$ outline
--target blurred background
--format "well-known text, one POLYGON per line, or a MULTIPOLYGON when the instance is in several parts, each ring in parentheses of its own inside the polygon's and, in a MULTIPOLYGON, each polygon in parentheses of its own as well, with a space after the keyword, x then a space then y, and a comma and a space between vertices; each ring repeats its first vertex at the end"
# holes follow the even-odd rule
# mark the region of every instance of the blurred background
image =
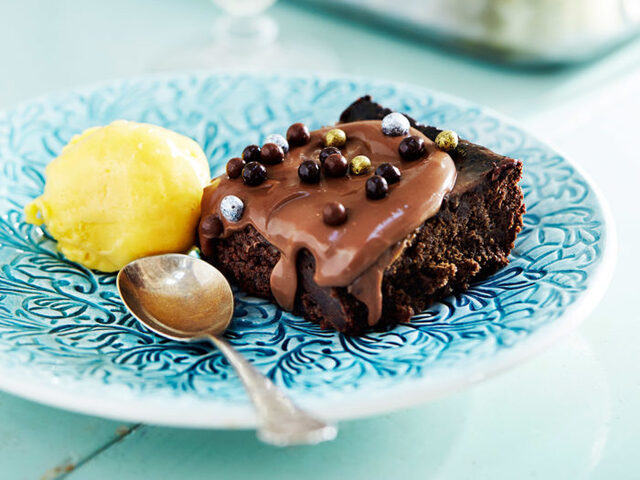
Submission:
POLYGON ((0 110, 34 97, 62 89, 124 77, 187 69, 308 72, 359 76, 417 84, 456 95, 505 113, 571 157, 596 181, 611 208, 617 226, 619 251, 616 273, 605 299, 576 333, 523 366, 443 400, 377 418, 344 423, 338 441, 317 447, 275 451, 257 443, 251 432, 202 432, 130 425, 63 412, 0 393, 0 479, 107 478, 295 478, 504 478, 639 479, 640 467, 636 449, 640 444, 640 315, 634 303, 640 259, 637 254, 640 214, 635 196, 640 178, 640 159, 635 140, 640 130, 640 0, 177 0, 0 0, 0 110))
MULTIPOLYGON (((82 1, 1 0, 0 49, 4 73, 0 79, 0 106, 50 90, 127 75, 181 69, 309 70, 327 73, 334 71, 417 82, 474 98, 481 89, 483 78, 498 78, 511 84, 530 78, 541 88, 551 82, 580 75, 571 69, 588 69, 619 55, 621 47, 628 46, 640 29, 640 0, 406 0, 399 2, 384 0, 142 0, 82 1), (465 77, 449 75, 446 68, 471 68, 465 77)), ((602 67, 602 75, 616 76, 618 70, 602 67)), ((500 91, 503 98, 510 92, 500 91)))

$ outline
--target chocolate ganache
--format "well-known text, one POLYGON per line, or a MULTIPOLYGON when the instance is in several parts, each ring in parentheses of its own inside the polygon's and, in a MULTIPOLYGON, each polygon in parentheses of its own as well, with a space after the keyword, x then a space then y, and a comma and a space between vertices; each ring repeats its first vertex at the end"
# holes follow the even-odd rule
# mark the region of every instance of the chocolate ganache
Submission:
POLYGON ((270 279, 271 291, 278 304, 287 310, 293 310, 297 286, 296 256, 301 249, 307 249, 314 256, 316 265, 314 280, 321 287, 345 287, 368 307, 368 323, 373 326, 380 317, 382 309, 381 283, 384 271, 402 251, 404 239, 439 210, 444 196, 453 189, 456 179, 456 168, 450 156, 419 131, 411 127, 407 135, 390 136, 383 133, 381 121, 372 120, 340 124, 339 128, 346 134, 346 142, 339 150, 348 162, 360 154, 368 157, 372 163, 368 170, 357 175, 352 172, 340 177, 330 177, 323 173, 317 183, 302 182, 298 172, 299 166, 309 160, 320 164, 319 155, 325 144, 325 135, 336 127, 328 127, 310 132, 310 139, 302 145, 292 146, 281 163, 266 166, 268 179, 256 186, 245 185, 239 177, 232 179, 225 175, 215 178, 204 191, 199 239, 204 257, 210 256, 210 229, 204 228, 214 216, 221 219, 223 228, 215 231, 223 237, 251 225, 281 252, 270 279), (401 173, 399 181, 388 184, 388 193, 382 199, 367 198, 365 185, 382 163, 397 167, 401 173), (399 155, 398 146, 408 135, 424 141, 424 155, 419 159, 405 160, 399 155), (221 210, 222 200, 228 196, 237 197, 243 204, 240 218, 227 216, 221 210), (325 208, 340 203, 346 211, 346 220, 336 225, 327 224, 325 208))

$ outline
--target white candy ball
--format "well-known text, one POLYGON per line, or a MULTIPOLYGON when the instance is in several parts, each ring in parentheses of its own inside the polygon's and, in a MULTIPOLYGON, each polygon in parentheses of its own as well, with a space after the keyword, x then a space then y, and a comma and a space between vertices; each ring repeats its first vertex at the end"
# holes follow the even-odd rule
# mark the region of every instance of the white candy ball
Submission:
POLYGON ((382 131, 385 135, 390 136, 397 136, 408 135, 410 127, 410 123, 408 119, 403 115, 397 112, 393 112, 385 116, 382 121, 382 131))
POLYGON ((276 134, 270 134, 272 135, 268 135, 265 139, 264 144, 269 143, 273 143, 281 147, 285 154, 289 151, 289 145, 287 141, 282 135, 276 134))
POLYGON ((226 195, 222 200, 220 204, 220 212, 224 218, 231 222, 235 222, 239 221, 243 214, 244 208, 244 204, 241 199, 234 195, 226 195))

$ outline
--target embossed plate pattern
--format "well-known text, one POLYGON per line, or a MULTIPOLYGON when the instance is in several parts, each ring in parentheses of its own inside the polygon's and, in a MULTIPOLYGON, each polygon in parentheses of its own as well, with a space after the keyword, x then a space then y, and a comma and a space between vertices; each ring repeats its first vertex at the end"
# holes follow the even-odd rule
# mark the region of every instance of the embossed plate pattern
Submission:
POLYGON ((570 161, 504 118, 467 102, 417 87, 344 78, 210 74, 187 74, 122 81, 34 100, 0 116, 0 387, 39 401, 79 411, 118 418, 164 424, 212 427, 253 426, 255 419, 238 380, 220 354, 206 345, 186 346, 157 337, 138 325, 122 306, 114 287, 114 275, 97 274, 64 259, 43 230, 24 224, 23 205, 43 190, 43 169, 72 136, 93 125, 103 125, 120 118, 155 123, 195 138, 204 148, 215 174, 222 171, 226 159, 239 153, 246 144, 261 141, 269 132, 284 132, 293 121, 304 121, 313 129, 334 122, 343 108, 358 96, 367 92, 383 103, 427 123, 457 130, 462 136, 525 162, 523 185, 528 211, 509 266, 464 294, 449 298, 391 331, 352 338, 325 331, 262 300, 236 293, 237 307, 228 338, 242 352, 301 403, 327 417, 342 418, 372 414, 425 400, 487 376, 522 360, 576 324, 593 307, 606 286, 613 261, 613 235, 606 212, 592 186, 570 161))

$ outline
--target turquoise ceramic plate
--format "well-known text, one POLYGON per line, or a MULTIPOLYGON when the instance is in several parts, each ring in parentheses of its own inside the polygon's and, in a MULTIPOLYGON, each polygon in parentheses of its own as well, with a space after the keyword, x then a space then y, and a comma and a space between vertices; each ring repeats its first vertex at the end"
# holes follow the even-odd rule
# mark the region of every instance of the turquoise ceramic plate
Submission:
POLYGON ((23 205, 43 190, 43 170, 71 137, 88 127, 123 118, 162 125, 197 139, 210 160, 213 175, 222 171, 227 158, 238 155, 246 144, 260 142, 269 132, 284 132, 293 121, 303 121, 314 128, 334 122, 344 107, 364 93, 425 123, 457 130, 462 136, 525 162, 523 185, 528 211, 509 266, 464 294, 446 299, 389 332, 350 338, 317 327, 267 302, 236 293, 237 306, 228 339, 268 376, 291 393, 298 402, 324 416, 337 419, 368 415, 420 402, 478 380, 521 361, 576 325, 598 301, 607 283, 613 262, 613 235, 606 211, 593 187, 579 170, 559 153, 503 118, 476 105, 418 87, 344 78, 202 74, 166 76, 119 82, 33 100, 0 117, 0 388, 48 404, 96 415, 161 424, 212 427, 254 426, 255 416, 237 378, 220 354, 206 345, 186 346, 162 339, 139 326, 123 307, 116 292, 113 275, 97 274, 64 259, 43 230, 24 224, 23 205))

